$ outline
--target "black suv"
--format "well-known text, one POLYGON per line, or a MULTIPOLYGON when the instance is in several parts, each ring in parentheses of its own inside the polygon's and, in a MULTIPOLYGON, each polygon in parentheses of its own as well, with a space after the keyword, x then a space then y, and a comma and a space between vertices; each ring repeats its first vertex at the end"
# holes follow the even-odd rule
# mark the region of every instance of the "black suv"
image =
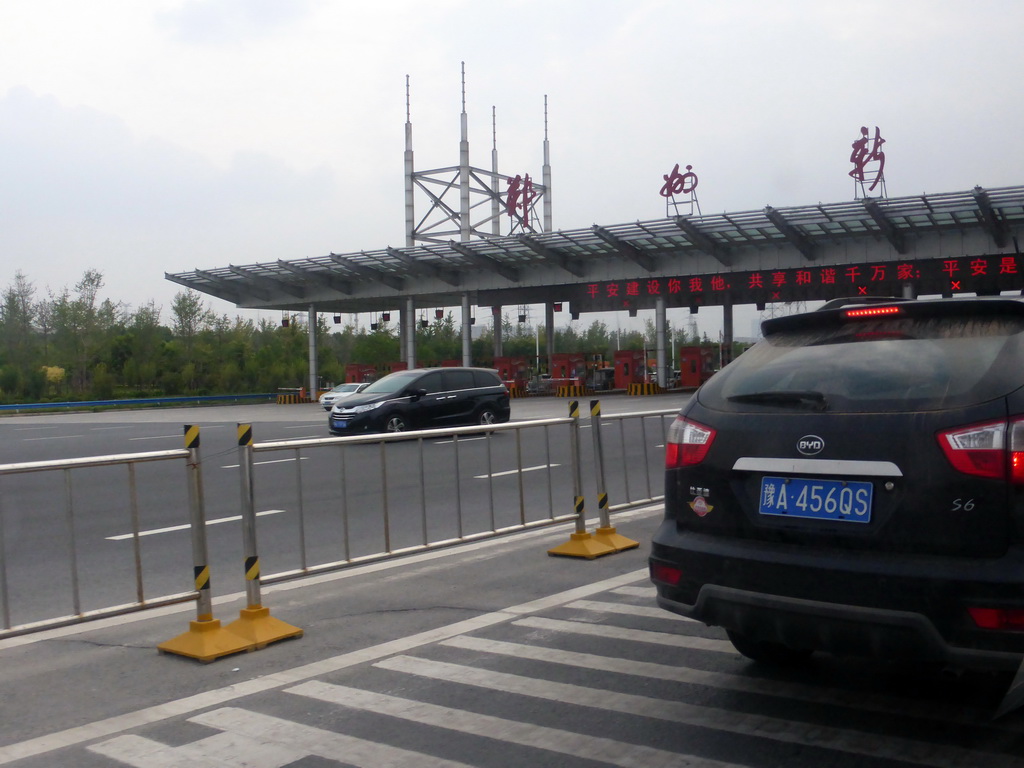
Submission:
POLYGON ((820 310, 763 322, 764 339, 700 388, 671 426, 666 446, 665 517, 653 540, 649 570, 663 608, 725 629, 738 651, 758 661, 794 662, 815 650, 979 668, 1016 668, 1024 651, 1024 303, 1013 296, 861 304, 832 302, 820 310))
POLYGON ((359 393, 340 400, 331 410, 327 421, 331 434, 339 435, 371 431, 399 432, 409 430, 476 424, 506 423, 510 417, 510 395, 496 371, 488 369, 448 367, 406 370, 389 374, 374 382, 359 393))

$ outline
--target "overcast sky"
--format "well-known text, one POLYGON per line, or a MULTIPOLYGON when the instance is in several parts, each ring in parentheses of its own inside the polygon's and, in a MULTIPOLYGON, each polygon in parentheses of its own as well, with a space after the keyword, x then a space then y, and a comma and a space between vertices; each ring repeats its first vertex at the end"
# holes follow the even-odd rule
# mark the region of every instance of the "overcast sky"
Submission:
MULTIPOLYGON (((1023 4, 1020 0, 807 0, 619 0, 408 0, 0 0, 0 289, 22 270, 40 293, 73 286, 87 268, 105 275, 103 296, 135 307, 154 299, 168 321, 171 299, 182 288, 162 277, 168 272, 404 246, 403 149, 408 74, 417 170, 458 164, 461 62, 465 62, 471 165, 490 167, 492 105, 496 110, 500 171, 541 176, 544 96, 548 97, 554 227, 569 229, 664 217, 663 178, 676 163, 692 165, 700 180, 698 198, 704 214, 849 200, 855 197, 848 156, 862 126, 879 127, 885 143, 888 196, 1024 185, 1023 4)), ((209 300, 216 312, 235 314, 233 305, 209 300)))

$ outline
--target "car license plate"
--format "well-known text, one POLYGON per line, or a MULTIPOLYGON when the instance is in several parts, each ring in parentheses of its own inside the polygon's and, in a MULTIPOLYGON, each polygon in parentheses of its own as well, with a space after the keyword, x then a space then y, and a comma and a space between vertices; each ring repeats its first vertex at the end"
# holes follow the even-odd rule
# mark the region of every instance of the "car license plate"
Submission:
POLYGON ((332 426, 337 429, 347 427, 347 422, 339 420, 332 420, 332 426))
POLYGON ((870 523, 873 491, 873 483, 856 481, 839 481, 822 479, 770 477, 762 477, 759 507, 759 513, 763 515, 803 518, 836 520, 861 523, 870 523))

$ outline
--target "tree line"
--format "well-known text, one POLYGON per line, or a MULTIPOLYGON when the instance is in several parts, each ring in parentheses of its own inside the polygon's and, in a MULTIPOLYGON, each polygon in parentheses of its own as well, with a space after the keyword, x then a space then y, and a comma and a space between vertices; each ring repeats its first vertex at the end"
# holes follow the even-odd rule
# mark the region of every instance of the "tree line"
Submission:
MULTIPOLYGON (((102 297, 103 274, 90 268, 73 287, 42 293, 19 271, 0 300, 0 402, 29 403, 50 401, 137 398, 164 396, 264 393, 308 384, 308 339, 306 313, 294 315, 287 324, 215 314, 195 290, 177 292, 170 306, 169 324, 163 324, 161 308, 151 301, 134 308, 102 297)), ((318 368, 323 385, 344 381, 346 365, 357 363, 383 368, 401 359, 397 323, 376 322, 369 330, 354 323, 330 324, 325 314, 317 314, 318 368)), ((610 361, 616 349, 653 349, 654 327, 649 320, 644 331, 610 331, 604 322, 596 321, 579 330, 574 322, 555 330, 554 351, 601 355, 610 361)), ((417 364, 424 366, 462 359, 462 335, 451 312, 434 321, 417 323, 417 364)), ((504 355, 534 357, 539 346, 542 358, 546 349, 545 329, 504 318, 502 332, 504 355)), ((493 327, 488 327, 471 341, 474 365, 493 365, 493 327)), ((675 331, 676 343, 698 343, 683 332, 675 331)))

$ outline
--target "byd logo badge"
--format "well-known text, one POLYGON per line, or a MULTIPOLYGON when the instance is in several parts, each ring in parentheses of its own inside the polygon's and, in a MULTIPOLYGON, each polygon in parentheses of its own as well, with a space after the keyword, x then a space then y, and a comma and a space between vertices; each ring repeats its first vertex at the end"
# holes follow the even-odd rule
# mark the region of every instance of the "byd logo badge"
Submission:
POLYGON ((818 454, 823 450, 825 443, 821 437, 814 435, 805 435, 798 440, 797 445, 797 449, 800 454, 807 456, 812 456, 818 454))

